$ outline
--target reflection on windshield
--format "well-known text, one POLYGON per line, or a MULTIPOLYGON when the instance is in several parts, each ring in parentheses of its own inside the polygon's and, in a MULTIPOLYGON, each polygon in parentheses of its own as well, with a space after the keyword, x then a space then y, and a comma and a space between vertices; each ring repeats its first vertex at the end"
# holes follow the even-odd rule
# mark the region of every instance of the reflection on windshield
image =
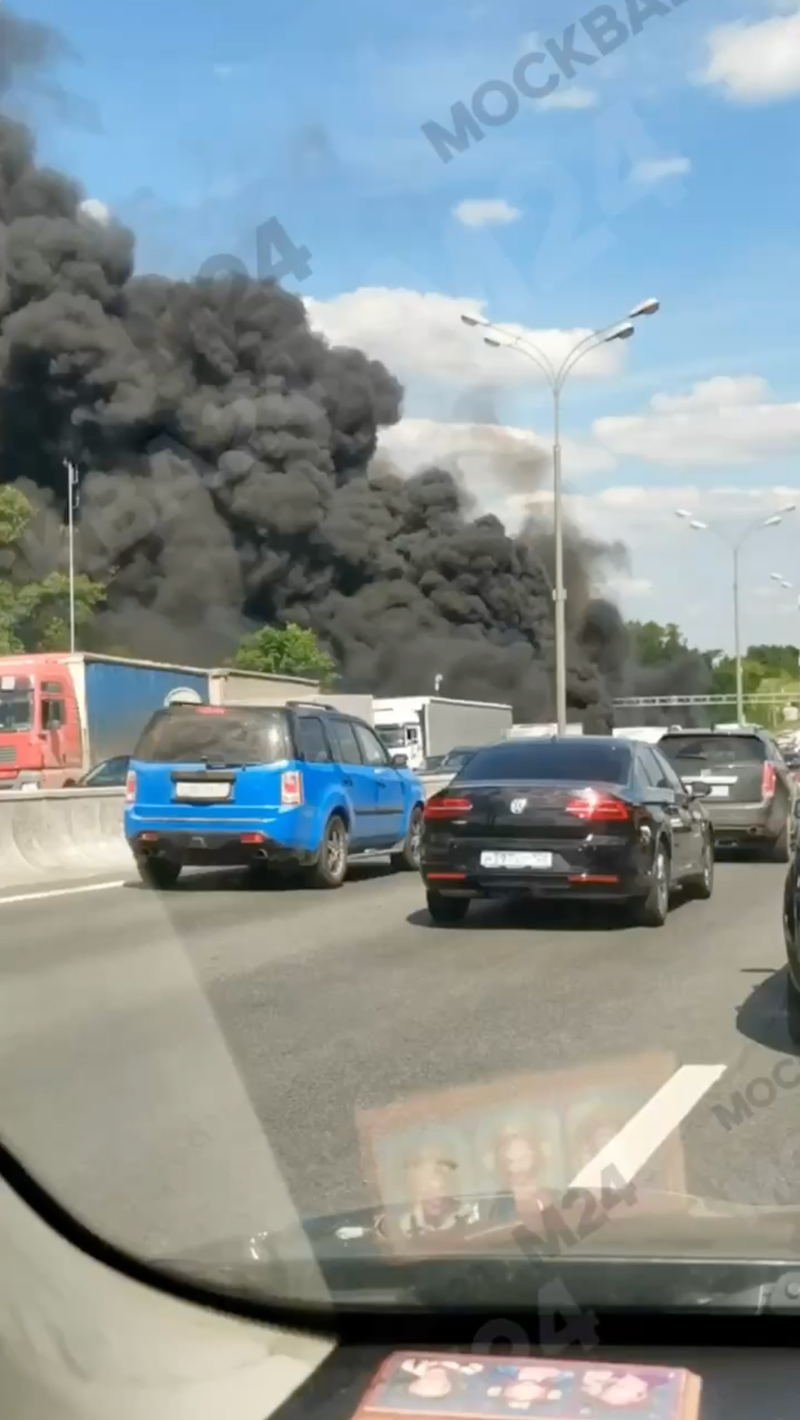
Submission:
POLYGON ((597 1214, 620 1207, 659 1214, 669 1196, 672 1210, 686 1208, 686 1172, 681 1141, 674 1135, 657 1151, 642 1145, 639 1158, 620 1133, 675 1072, 675 1060, 671 1056, 654 1054, 608 1062, 593 1069, 509 1077, 467 1089, 418 1096, 390 1109, 360 1112, 358 1120, 365 1174, 371 1181, 377 1207, 385 1211, 384 1231, 388 1246, 395 1251, 443 1249, 509 1239, 520 1224, 537 1234, 555 1229, 568 1236, 577 1228, 589 1194, 595 1192, 597 1214))

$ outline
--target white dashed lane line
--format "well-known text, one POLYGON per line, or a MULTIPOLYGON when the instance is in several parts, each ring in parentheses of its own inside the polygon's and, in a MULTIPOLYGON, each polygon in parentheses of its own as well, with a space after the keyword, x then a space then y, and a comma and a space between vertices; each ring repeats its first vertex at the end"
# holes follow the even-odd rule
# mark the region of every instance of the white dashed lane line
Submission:
POLYGON ((0 896, 0 907, 87 893, 105 891, 121 888, 125 885, 127 880, 116 880, 114 881, 89 884, 21 893, 9 896, 0 896))
POLYGON ((614 1169, 627 1182, 631 1181, 725 1072, 727 1065, 683 1065, 646 1103, 581 1171, 573 1181, 571 1188, 601 1188, 609 1170, 614 1169))

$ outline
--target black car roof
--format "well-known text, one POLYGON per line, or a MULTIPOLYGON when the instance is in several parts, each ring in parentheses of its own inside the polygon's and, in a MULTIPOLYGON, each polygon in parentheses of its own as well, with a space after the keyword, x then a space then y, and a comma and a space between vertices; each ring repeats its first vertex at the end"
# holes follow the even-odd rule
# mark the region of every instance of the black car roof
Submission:
POLYGON ((507 746, 532 745, 538 746, 555 743, 572 745, 591 744, 606 746, 624 746, 632 750, 639 742, 618 736, 600 735, 560 736, 554 734, 543 736, 526 736, 516 735, 475 747, 475 752, 507 746))

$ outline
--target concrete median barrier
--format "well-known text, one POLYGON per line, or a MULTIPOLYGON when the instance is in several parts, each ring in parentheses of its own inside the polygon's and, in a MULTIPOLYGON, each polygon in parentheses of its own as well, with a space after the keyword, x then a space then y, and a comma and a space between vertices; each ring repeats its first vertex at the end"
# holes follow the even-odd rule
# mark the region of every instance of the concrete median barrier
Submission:
POLYGON ((120 789, 67 789, 49 792, 1 794, 0 799, 0 889, 31 883, 130 871, 132 861, 123 836, 124 791, 120 789))
MULTIPOLYGON (((64 789, 58 791, 27 793, 3 793, 0 797, 0 890, 30 883, 131 872, 132 860, 123 835, 124 790, 120 789, 64 789)), ((426 799, 449 783, 452 775, 421 775, 426 799)))

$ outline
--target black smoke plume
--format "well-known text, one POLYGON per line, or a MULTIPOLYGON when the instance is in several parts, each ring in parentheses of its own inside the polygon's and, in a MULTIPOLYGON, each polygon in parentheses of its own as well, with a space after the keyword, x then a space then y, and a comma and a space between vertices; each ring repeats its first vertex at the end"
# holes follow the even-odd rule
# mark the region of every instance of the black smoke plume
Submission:
MULTIPOLYGON (((58 518, 66 507, 65 458, 75 460, 83 474, 78 529, 79 569, 108 582, 108 606, 98 619, 96 648, 209 664, 230 657, 240 636, 255 624, 293 620, 313 627, 334 654, 346 686, 394 693, 430 691, 441 674, 443 694, 511 701, 520 719, 552 714, 553 614, 549 582, 550 542, 534 524, 512 537, 494 516, 468 517, 453 474, 437 467, 404 479, 374 460, 379 430, 400 419, 403 391, 389 371, 357 350, 331 347, 309 328, 303 302, 274 285, 238 278, 212 282, 180 282, 134 274, 134 235, 115 221, 98 220, 80 206, 86 194, 65 176, 37 166, 31 133, 20 123, 0 117, 0 480, 35 485, 58 518)), ((610 701, 622 684, 627 648, 619 612, 591 592, 609 552, 572 532, 568 539, 569 698, 578 718, 587 709, 594 729, 610 727, 610 701)), ((20 32, 6 10, 0 11, 0 84, 19 59, 20 32)), ((39 34, 42 61, 55 43, 39 34)))

